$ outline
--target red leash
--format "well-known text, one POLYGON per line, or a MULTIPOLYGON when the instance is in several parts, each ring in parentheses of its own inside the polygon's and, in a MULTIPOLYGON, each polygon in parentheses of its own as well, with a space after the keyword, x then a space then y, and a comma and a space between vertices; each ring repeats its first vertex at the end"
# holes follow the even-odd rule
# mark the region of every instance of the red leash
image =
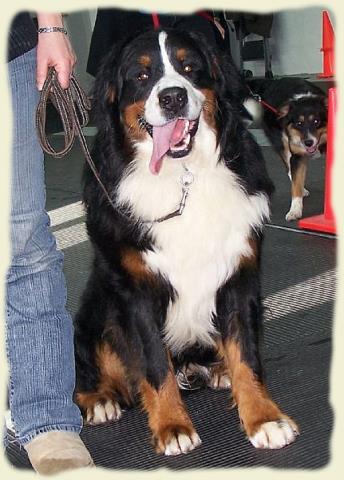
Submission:
POLYGON ((159 29, 160 28, 160 24, 159 15, 155 12, 152 13, 152 18, 154 29, 155 30, 159 29))
MULTIPOLYGON (((152 17, 153 25, 155 30, 159 29, 161 26, 158 13, 156 12, 152 12, 152 17)), ((199 11, 198 13, 197 11, 197 15, 201 16, 211 22, 214 23, 214 21, 211 15, 204 11, 199 11)))
POLYGON ((205 11, 199 11, 198 10, 197 15, 201 16, 212 23, 214 23, 214 19, 213 18, 210 14, 205 11))
POLYGON ((248 85, 246 85, 248 90, 251 95, 258 103, 262 104, 264 108, 268 109, 278 116, 279 116, 280 112, 280 111, 268 103, 263 100, 262 99, 260 95, 258 94, 253 93, 251 89, 248 85))
POLYGON ((280 113, 279 110, 269 104, 263 100, 259 97, 259 98, 258 102, 262 104, 263 106, 264 107, 268 109, 277 115, 281 114, 280 113))

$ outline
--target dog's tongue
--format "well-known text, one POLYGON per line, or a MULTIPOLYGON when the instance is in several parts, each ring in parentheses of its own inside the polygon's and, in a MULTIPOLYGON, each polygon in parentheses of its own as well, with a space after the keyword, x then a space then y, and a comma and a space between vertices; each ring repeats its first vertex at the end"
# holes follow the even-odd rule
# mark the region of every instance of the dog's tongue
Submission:
POLYGON ((308 153, 312 154, 316 152, 317 148, 317 147, 318 146, 314 145, 311 147, 307 147, 306 150, 308 153))
POLYGON ((185 120, 181 119, 177 119, 162 126, 153 126, 153 150, 152 155, 149 166, 150 170, 153 174, 158 174, 161 168, 163 156, 167 153, 171 146, 173 146, 182 141, 185 124, 185 120))

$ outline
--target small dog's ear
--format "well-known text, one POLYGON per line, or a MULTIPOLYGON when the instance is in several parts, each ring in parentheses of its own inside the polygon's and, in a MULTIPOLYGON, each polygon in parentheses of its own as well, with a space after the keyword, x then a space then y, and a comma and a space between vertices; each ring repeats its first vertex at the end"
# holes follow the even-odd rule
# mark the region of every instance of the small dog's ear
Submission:
POLYGON ((288 114, 290 110, 291 105, 292 104, 288 103, 279 108, 277 116, 278 120, 279 119, 285 118, 288 114))

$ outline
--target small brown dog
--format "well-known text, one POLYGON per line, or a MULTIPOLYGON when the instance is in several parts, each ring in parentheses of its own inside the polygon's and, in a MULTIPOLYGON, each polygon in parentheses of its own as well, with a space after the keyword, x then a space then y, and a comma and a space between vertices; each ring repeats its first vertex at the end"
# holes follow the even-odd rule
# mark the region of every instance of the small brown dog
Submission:
POLYGON ((305 188, 305 182, 308 160, 318 156, 325 151, 327 138, 327 97, 322 90, 306 80, 299 78, 281 78, 283 79, 261 81, 255 80, 249 83, 253 91, 258 94, 265 105, 263 117, 263 128, 272 145, 279 154, 286 166, 291 182, 291 205, 286 217, 287 221, 295 220, 302 217, 303 205, 303 197, 308 196, 309 192, 305 188))

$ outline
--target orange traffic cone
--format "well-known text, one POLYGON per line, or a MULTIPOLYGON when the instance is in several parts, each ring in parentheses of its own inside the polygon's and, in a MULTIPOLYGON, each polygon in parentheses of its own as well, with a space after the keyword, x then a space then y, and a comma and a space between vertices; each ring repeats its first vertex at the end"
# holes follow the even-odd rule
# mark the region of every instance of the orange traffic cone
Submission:
POLYGON ((334 31, 327 10, 322 12, 323 18, 322 48, 320 49, 323 53, 323 73, 319 74, 318 78, 326 78, 334 76, 334 31))

